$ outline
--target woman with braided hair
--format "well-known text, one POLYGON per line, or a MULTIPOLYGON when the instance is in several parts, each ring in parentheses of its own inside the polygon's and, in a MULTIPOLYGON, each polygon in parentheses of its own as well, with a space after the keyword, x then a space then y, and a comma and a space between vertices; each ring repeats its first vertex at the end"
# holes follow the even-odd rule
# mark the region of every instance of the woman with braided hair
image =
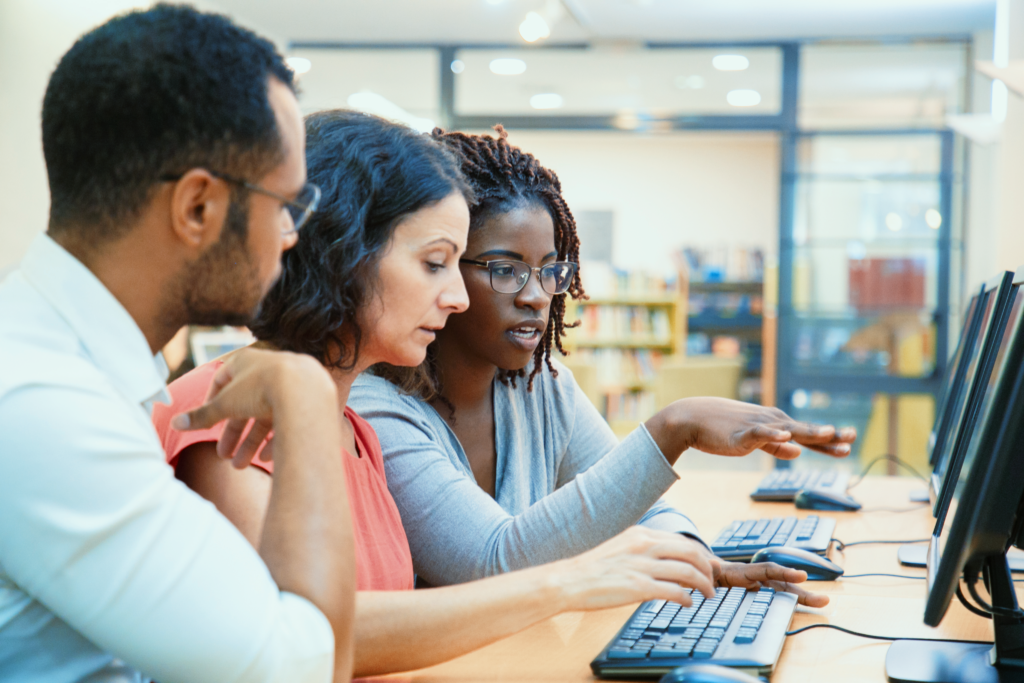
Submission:
POLYGON ((836 457, 847 456, 856 432, 796 422, 779 410, 718 398, 685 399, 669 405, 620 443, 581 391, 567 368, 551 357, 553 349, 563 350, 565 296, 585 297, 578 268, 579 238, 557 176, 529 154, 509 144, 506 132, 498 125, 496 137, 435 130, 433 136, 455 151, 477 202, 471 207, 468 245, 460 264, 469 297, 469 309, 450 316, 418 369, 379 365, 356 381, 349 400, 380 434, 388 480, 405 526, 418 578, 431 585, 459 583, 577 555, 636 524, 693 537, 689 541, 708 554, 689 518, 658 499, 679 477, 671 466, 689 446, 720 455, 739 456, 760 448, 784 460, 798 456, 801 444, 836 457))

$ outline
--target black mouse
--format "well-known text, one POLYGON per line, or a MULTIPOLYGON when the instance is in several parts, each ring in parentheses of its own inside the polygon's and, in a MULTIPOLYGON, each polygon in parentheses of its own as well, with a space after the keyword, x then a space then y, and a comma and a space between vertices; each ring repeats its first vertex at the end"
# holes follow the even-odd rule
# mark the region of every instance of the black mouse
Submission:
POLYGON ((799 490, 794 499, 795 506, 799 509, 836 511, 852 511, 861 509, 862 505, 852 498, 843 494, 830 489, 817 488, 799 490))
POLYGON ((711 664, 692 664, 678 667, 666 674, 660 679, 660 683, 762 683, 765 679, 755 677, 741 671, 732 668, 711 664))
POLYGON ((783 546, 770 546, 755 553, 750 563, 767 562, 773 562, 785 567, 805 571, 809 580, 833 581, 844 573, 844 569, 826 558, 802 549, 783 546))

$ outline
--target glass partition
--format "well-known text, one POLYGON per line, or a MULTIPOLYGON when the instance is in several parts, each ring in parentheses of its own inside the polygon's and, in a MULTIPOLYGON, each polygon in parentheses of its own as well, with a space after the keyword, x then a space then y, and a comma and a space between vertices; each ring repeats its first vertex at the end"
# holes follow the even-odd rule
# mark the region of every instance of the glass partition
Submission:
POLYGON ((646 49, 589 47, 576 49, 459 49, 451 66, 455 76, 455 114, 460 115, 613 115, 625 113, 663 118, 691 115, 778 115, 781 105, 781 50, 776 47, 738 48, 646 49))

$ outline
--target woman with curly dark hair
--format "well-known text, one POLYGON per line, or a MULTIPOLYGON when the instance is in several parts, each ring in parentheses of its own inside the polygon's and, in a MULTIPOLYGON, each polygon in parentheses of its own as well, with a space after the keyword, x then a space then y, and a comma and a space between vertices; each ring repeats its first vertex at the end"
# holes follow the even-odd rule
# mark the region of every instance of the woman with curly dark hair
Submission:
POLYGON ((780 458, 795 458, 801 450, 791 440, 834 456, 846 456, 856 432, 797 423, 778 410, 717 398, 687 399, 673 403, 638 428, 620 444, 565 367, 552 357, 552 349, 562 350, 566 296, 585 297, 578 269, 579 243, 572 214, 562 196, 559 178, 531 155, 509 144, 501 126, 496 137, 434 131, 434 137, 456 152, 475 195, 466 254, 460 261, 470 301, 469 310, 451 315, 419 369, 379 366, 356 382, 350 401, 381 435, 388 477, 411 545, 417 575, 433 586, 456 583, 573 556, 636 524, 692 536, 691 543, 703 550, 690 519, 658 499, 679 477, 671 466, 689 446, 720 455, 743 455, 760 448, 780 458))
MULTIPOLYGON (((684 585, 712 596, 716 563, 676 536, 651 530, 631 530, 578 557, 459 586, 413 591, 413 560, 399 514, 387 485, 377 433, 346 403, 355 377, 369 365, 417 366, 449 315, 466 310, 467 299, 458 264, 466 244, 471 196, 453 154, 437 141, 381 119, 352 112, 332 111, 311 115, 306 121, 308 177, 323 191, 321 206, 302 229, 296 246, 283 256, 281 275, 251 326, 261 346, 311 355, 328 368, 336 384, 344 436, 343 458, 355 541, 358 590, 354 623, 354 676, 359 677, 425 667, 470 651, 562 611, 596 609, 658 598, 690 603, 684 585)), ((201 405, 219 362, 199 367, 170 386, 174 407, 154 413, 154 421, 177 477, 216 505, 256 548, 260 545, 274 467, 266 459, 271 442, 266 431, 253 428, 243 441, 262 450, 259 457, 239 471, 215 451, 223 428, 183 433, 169 428, 170 415, 201 405)), ((791 581, 804 580, 804 573, 766 565, 760 575, 791 581)))

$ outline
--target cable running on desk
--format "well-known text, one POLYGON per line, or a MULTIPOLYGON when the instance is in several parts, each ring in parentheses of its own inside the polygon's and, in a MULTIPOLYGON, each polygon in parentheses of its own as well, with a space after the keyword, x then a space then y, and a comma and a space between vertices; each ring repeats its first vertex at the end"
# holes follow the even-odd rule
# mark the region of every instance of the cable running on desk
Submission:
POLYGON ((924 543, 929 541, 929 538, 904 540, 868 540, 845 543, 836 537, 829 540, 837 544, 836 548, 839 552, 843 552, 846 547, 858 545, 875 544, 905 544, 924 543))
MULTIPOLYGON (((863 633, 832 624, 824 623, 817 623, 786 632, 786 636, 795 635, 814 628, 824 628, 833 629, 851 635, 862 638, 886 641, 894 641, 907 639, 904 637, 897 637, 883 636, 863 633)), ((955 642, 973 643, 991 645, 991 642, 981 641, 957 641, 955 642)), ((935 640, 933 639, 915 639, 918 640, 935 640)))
POLYGON ((872 467, 877 463, 883 461, 890 461, 907 470, 927 484, 928 480, 916 470, 913 466, 894 455, 890 454, 885 454, 870 461, 863 469, 854 482, 848 485, 847 491, 859 485, 872 467))

